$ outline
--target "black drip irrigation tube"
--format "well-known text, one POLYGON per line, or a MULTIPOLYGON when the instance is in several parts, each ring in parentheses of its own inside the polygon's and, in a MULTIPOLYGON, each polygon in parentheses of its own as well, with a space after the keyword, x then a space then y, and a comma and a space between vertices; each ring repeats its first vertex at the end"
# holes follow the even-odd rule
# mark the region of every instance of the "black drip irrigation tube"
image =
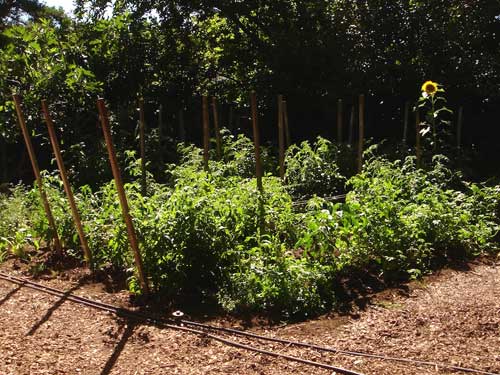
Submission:
MULTIPOLYGON (((121 308, 108 304, 78 296, 26 280, 8 275, 0 272, 0 279, 52 295, 59 297, 63 297, 69 301, 112 313, 117 316, 144 322, 158 327, 179 330, 215 340, 230 346, 250 351, 303 364, 314 367, 321 368, 341 374, 348 375, 365 375, 361 373, 327 364, 275 352, 240 343, 209 333, 205 331, 184 326, 188 324, 169 319, 157 318, 132 311, 127 309, 121 308)), ((207 329, 215 329, 215 327, 206 326, 207 329)))
POLYGON ((500 374, 471 368, 456 366, 442 363, 376 354, 345 350, 302 342, 265 336, 231 328, 219 327, 182 319, 173 319, 157 318, 127 309, 67 293, 48 286, 35 283, 27 279, 16 277, 0 272, 0 279, 59 297, 64 297, 70 301, 112 313, 117 316, 145 322, 159 327, 180 330, 216 340, 227 345, 279 358, 329 370, 335 371, 340 374, 351 375, 364 375, 357 372, 340 368, 326 364, 270 351, 232 341, 207 332, 212 331, 221 332, 263 341, 273 342, 282 344, 338 354, 396 362, 417 366, 424 366, 485 375, 500 375, 500 374))

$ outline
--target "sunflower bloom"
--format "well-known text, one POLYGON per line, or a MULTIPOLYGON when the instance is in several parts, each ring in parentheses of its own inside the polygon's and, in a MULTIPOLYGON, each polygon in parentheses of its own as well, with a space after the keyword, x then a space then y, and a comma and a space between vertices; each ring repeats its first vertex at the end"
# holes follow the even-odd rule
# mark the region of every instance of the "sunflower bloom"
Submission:
POLYGON ((421 90, 428 95, 432 96, 433 95, 437 92, 438 88, 438 84, 432 81, 426 81, 422 86, 421 90))

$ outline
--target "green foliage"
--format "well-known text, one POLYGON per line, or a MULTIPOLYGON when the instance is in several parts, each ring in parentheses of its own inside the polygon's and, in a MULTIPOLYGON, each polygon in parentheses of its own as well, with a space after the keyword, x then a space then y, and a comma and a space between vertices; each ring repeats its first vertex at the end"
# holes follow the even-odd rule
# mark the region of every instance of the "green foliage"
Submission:
MULTIPOLYGON (((438 4, 422 1, 391 1, 371 0, 361 3, 345 0, 307 0, 299 2, 287 0, 209 1, 176 0, 140 1, 78 1, 74 20, 60 17, 36 0, 6 2, 0 9, 0 134, 10 145, 20 141, 11 100, 11 91, 18 91, 23 95, 28 124, 44 148, 47 143, 46 130, 39 117, 40 98, 48 100, 62 138, 68 146, 66 160, 79 184, 104 182, 109 176, 93 176, 91 172, 99 170, 102 151, 95 135, 95 97, 105 96, 114 119, 114 130, 125 146, 121 149, 130 148, 136 114, 133 110, 138 94, 156 108, 161 103, 166 107, 165 118, 172 119, 181 109, 186 110, 186 125, 198 121, 193 99, 202 92, 217 96, 224 103, 236 104, 238 110, 247 109, 249 90, 257 90, 262 112, 266 114, 277 93, 284 93, 289 104, 291 133, 299 137, 308 133, 308 129, 298 128, 294 107, 300 103, 300 112, 309 113, 330 106, 335 99, 351 97, 357 91, 375 96, 414 98, 414 87, 428 76, 445 83, 451 98, 495 106, 500 90, 498 34, 500 7, 494 0, 478 6, 477 0, 445 0, 438 4)), ((5 166, 19 155, 6 155, 5 166)), ((48 168, 49 160, 42 160, 42 166, 48 168)), ((385 118, 394 118, 394 114, 387 112, 385 118)))
POLYGON ((312 261, 303 256, 298 258, 273 241, 263 241, 260 246, 241 253, 238 264, 238 269, 230 274, 228 280, 217 294, 222 307, 229 311, 262 310, 273 311, 281 313, 283 317, 305 316, 317 314, 323 311, 333 303, 335 297, 332 288, 332 274, 329 266, 312 261))
POLYGON ((365 164, 363 172, 351 178, 348 183, 352 187, 344 204, 333 204, 316 200, 309 202, 316 209, 304 213, 303 226, 298 244, 311 256, 329 259, 338 271, 347 266, 361 268, 375 265, 388 278, 400 277, 407 273, 411 276, 428 272, 436 262, 448 257, 473 256, 485 251, 495 251, 499 246, 492 241, 500 229, 498 218, 499 188, 483 188, 473 184, 463 185, 460 190, 453 189, 453 173, 445 167, 443 157, 435 157, 433 168, 427 172, 416 168, 414 158, 392 162, 375 156, 365 164))
POLYGON ((8 195, 0 194, 0 261, 6 258, 9 253, 22 258, 26 256, 25 250, 29 246, 40 248, 40 240, 46 233, 46 227, 38 226, 34 219, 33 210, 37 208, 37 203, 35 202, 36 196, 33 192, 29 192, 19 185, 11 188, 8 195))
POLYGON ((341 173, 337 162, 341 151, 340 147, 336 145, 324 138, 318 137, 315 143, 311 146, 308 141, 304 141, 300 146, 292 145, 287 151, 285 160, 286 172, 285 177, 290 194, 295 198, 299 198, 313 194, 321 196, 328 196, 337 195, 343 192, 346 179, 341 173))
MULTIPOLYGON (((463 182, 448 168, 445 157, 436 156, 429 170, 416 169, 414 157, 391 162, 368 151, 363 172, 349 179, 346 202, 333 204, 320 197, 311 198, 303 212, 294 212, 292 197, 278 177, 266 176, 262 195, 257 189, 255 179, 246 175, 252 173, 243 166, 250 161, 250 140, 225 138, 224 161, 209 161, 210 173, 203 170, 202 151, 192 146, 180 146, 183 162, 169 167, 169 184, 159 184, 149 174, 147 195, 142 195, 139 181, 132 181, 125 186, 146 272, 154 289, 173 297, 194 297, 202 301, 215 301, 227 311, 271 311, 290 318, 320 313, 335 304, 334 284, 342 276, 353 270, 375 270, 387 279, 418 278, 449 257, 473 256, 498 250, 498 243, 493 242, 500 229, 500 186, 487 187, 463 182)), ((140 292, 114 183, 110 182, 93 191, 88 185, 76 190, 76 199, 97 267, 113 266, 128 271, 130 291, 140 292)), ((37 192, 15 187, 11 194, 0 198, 0 247, 3 259, 8 252, 24 257, 26 246, 36 247, 35 240, 47 240, 50 235, 37 192)), ((64 245, 69 252, 82 258, 60 182, 56 177, 45 175, 45 186, 64 245)), ((332 160, 332 145, 320 139, 316 151, 306 142, 288 157, 296 163, 315 163, 331 173, 338 174, 337 166, 327 169, 332 160)), ((128 152, 128 174, 139 177, 139 162, 128 152)), ((311 195, 324 192, 318 181, 306 192, 311 195)))
MULTIPOLYGON (((176 49, 180 54, 178 72, 187 73, 196 88, 220 90, 221 96, 231 92, 235 101, 251 87, 266 95, 277 88, 291 94, 299 91, 302 98, 333 93, 338 96, 345 90, 411 95, 413 88, 427 75, 453 83, 454 89, 485 95, 497 95, 499 82, 498 70, 498 18, 500 7, 496 1, 443 0, 437 4, 429 1, 390 1, 370 0, 360 3, 347 0, 306 0, 299 2, 289 0, 207 1, 177 0, 138 1, 127 0, 114 3, 115 15, 130 11, 135 23, 150 19, 151 12, 155 12, 162 37, 168 40, 175 36, 179 41, 176 49)), ((78 0, 82 15, 98 21, 103 15, 110 2, 78 0)), ((173 47, 166 44, 165 52, 169 54, 173 47)))

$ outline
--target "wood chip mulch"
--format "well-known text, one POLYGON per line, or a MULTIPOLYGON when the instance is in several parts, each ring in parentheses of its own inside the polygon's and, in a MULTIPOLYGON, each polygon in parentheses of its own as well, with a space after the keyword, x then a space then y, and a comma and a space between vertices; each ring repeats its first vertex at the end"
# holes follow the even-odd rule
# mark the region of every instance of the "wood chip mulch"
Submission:
MULTIPOLYGON (((93 375, 172 374, 332 374, 332 372, 230 347, 206 338, 173 330, 137 324, 94 309, 0 280, 0 375, 85 374, 93 375)), ((500 374, 500 262, 491 260, 469 264, 468 270, 444 270, 419 282, 410 283, 403 289, 388 290, 371 298, 366 308, 342 316, 332 314, 310 321, 282 326, 255 326, 249 329, 258 333, 352 351, 372 353, 443 363, 500 374)), ((459 374, 463 373, 439 367, 422 366, 330 353, 323 353, 275 344, 263 344, 262 348, 330 364, 368 374, 459 374)), ((63 290, 73 289, 72 293, 125 307, 129 298, 125 291, 108 293, 100 283, 81 285, 70 278, 57 277, 35 281, 63 290)), ((218 318, 207 323, 237 326, 237 321, 218 318)), ((23 276, 8 264, 0 265, 0 271, 18 276, 23 276)))

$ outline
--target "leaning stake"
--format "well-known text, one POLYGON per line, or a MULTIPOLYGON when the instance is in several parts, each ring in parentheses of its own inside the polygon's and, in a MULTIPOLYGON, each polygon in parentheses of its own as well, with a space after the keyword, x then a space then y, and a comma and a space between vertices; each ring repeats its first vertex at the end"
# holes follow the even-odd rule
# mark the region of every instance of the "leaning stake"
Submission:
POLYGON ((283 105, 282 103, 283 109, 283 118, 285 131, 286 139, 286 144, 287 150, 291 145, 291 136, 289 127, 289 123, 287 105, 287 101, 285 100, 283 100, 283 105))
POLYGON ((337 104, 337 141, 339 144, 342 143, 343 138, 343 134, 342 129, 343 131, 343 103, 342 99, 338 99, 337 104))
POLYGON ((139 124, 140 146, 141 168, 141 185, 142 195, 146 195, 147 191, 146 172, 145 148, 145 124, 144 105, 144 101, 142 97, 139 100, 139 124))
POLYGON ((404 107, 404 123, 403 134, 403 138, 402 140, 404 145, 406 146, 407 140, 407 133, 409 117, 409 109, 410 103, 407 101, 406 100, 404 107))
POLYGON ((463 121, 463 109, 462 105, 459 109, 458 113, 457 130, 456 139, 457 145, 457 149, 460 150, 461 146, 462 133, 463 121))
POLYGON ((359 97, 359 127, 358 150, 358 172, 362 172, 363 158, 364 137, 365 123, 365 97, 362 93, 359 97))
POLYGON ((60 256, 62 253, 62 249, 59 237, 57 233, 57 230, 50 206, 44 189, 39 167, 34 151, 33 147, 26 125, 23 113, 21 107, 21 102, 18 95, 14 93, 13 98, 15 104, 18 120, 28 152, 37 183, 44 208, 52 233, 52 235, 56 251, 60 256))
POLYGON ((107 110, 103 99, 98 99, 97 104, 104 136, 108 151, 111 166, 118 194, 123 215, 127 230, 129 241, 133 252, 138 275, 141 287, 145 294, 149 294, 149 289, 143 269, 143 262, 139 250, 138 243, 135 231, 129 211, 129 208, 119 168, 111 135, 107 110))
POLYGON ((208 104, 208 100, 207 96, 202 96, 202 109, 203 131, 203 143, 204 149, 203 153, 204 167, 205 171, 208 171, 209 167, 208 165, 209 157, 209 117, 208 104))
POLYGON ((260 192, 263 193, 262 177, 263 173, 262 169, 260 153, 260 138, 258 124, 258 120, 257 103, 256 94, 253 90, 251 93, 251 110, 253 130, 255 151, 256 170, 257 186, 260 192))
POLYGON ((160 166, 162 170, 164 166, 163 159, 163 109, 163 105, 161 104, 159 105, 158 114, 158 135, 159 145, 158 150, 159 154, 158 154, 160 166))
POLYGON ((186 140, 185 122, 184 119, 184 108, 182 104, 181 103, 181 107, 178 111, 178 136, 181 142, 185 142, 186 140))
POLYGON ((279 166, 280 178, 283 180, 285 176, 285 165, 284 161, 285 155, 285 147, 283 119, 284 115, 283 110, 283 96, 278 94, 278 129, 279 151, 279 166))
POLYGON ((52 120, 47 105, 46 100, 42 100, 42 109, 49 134, 50 139, 63 184, 70 206, 72 215, 82 248, 84 255, 86 264, 88 268, 92 268, 92 257, 84 231, 71 187, 67 176, 67 172, 61 155, 59 143, 57 138, 52 120))
POLYGON ((349 145, 353 145, 354 134, 354 130, 355 112, 355 107, 353 104, 351 107, 349 125, 349 130, 348 143, 349 145))
POLYGON ((217 100, 215 96, 213 97, 212 98, 212 105, 213 115, 214 127, 216 138, 217 159, 221 159, 222 155, 221 135, 219 125, 219 121, 217 104, 217 100))

